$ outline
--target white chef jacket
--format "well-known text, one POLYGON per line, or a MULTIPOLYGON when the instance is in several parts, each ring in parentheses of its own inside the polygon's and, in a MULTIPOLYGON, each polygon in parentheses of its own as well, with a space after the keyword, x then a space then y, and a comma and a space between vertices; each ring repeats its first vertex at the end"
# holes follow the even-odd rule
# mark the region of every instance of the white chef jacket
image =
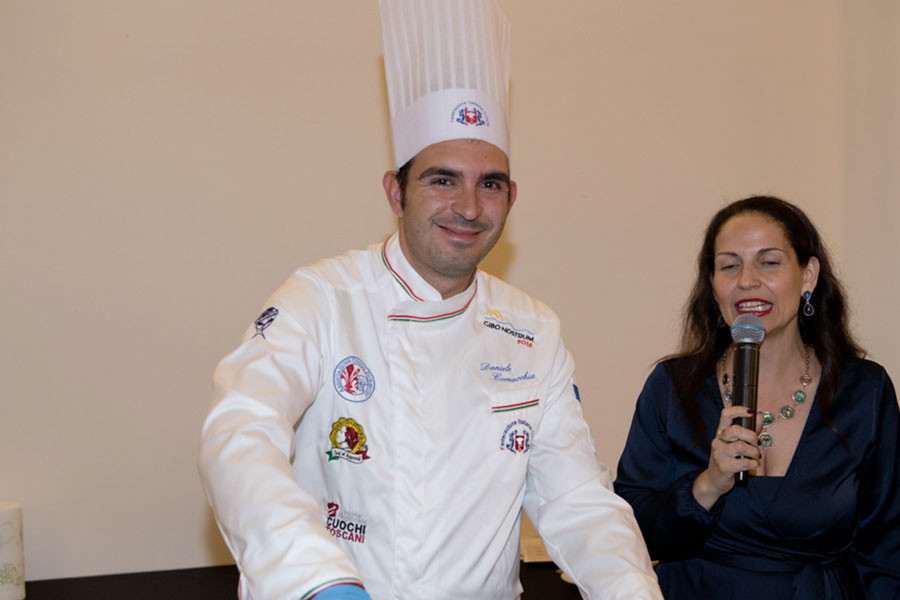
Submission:
POLYGON ((374 600, 515 600, 523 591, 518 579, 520 510, 523 506, 557 565, 573 578, 586 599, 662 599, 649 558, 629 505, 613 493, 608 470, 597 461, 574 381, 574 362, 561 341, 559 320, 547 306, 480 270, 467 290, 445 301, 406 261, 395 233, 385 243, 301 268, 273 295, 259 319, 248 329, 240 346, 220 363, 214 374, 214 398, 203 428, 199 464, 203 482, 222 534, 240 569, 243 600, 309 599, 333 584, 361 582, 374 600))

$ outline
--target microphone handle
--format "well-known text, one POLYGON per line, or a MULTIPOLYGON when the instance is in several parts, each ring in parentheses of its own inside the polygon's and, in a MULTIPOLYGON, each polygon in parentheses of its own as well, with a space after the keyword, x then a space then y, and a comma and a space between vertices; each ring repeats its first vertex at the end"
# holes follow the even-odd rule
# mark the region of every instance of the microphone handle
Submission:
MULTIPOLYGON (((752 415, 748 417, 740 417, 734 420, 736 424, 755 432, 756 428, 757 398, 757 391, 759 372, 759 344, 751 342, 738 342, 735 347, 734 360, 733 405, 738 406, 746 406, 752 411, 752 415)), ((746 470, 736 474, 736 485, 745 486, 749 478, 749 474, 746 470)))

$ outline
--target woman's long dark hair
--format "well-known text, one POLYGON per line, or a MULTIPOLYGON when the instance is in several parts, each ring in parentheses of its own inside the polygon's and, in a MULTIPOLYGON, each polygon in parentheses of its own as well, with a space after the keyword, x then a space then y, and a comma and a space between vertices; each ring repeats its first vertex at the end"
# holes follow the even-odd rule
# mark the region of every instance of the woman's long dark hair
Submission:
POLYGON ((679 352, 671 357, 680 359, 672 373, 676 394, 681 399, 686 413, 694 425, 698 440, 703 439, 704 431, 697 399, 706 380, 732 340, 729 327, 721 326, 719 307, 714 296, 712 281, 714 272, 715 240, 724 224, 736 215, 754 213, 769 217, 782 227, 796 254, 800 267, 805 267, 812 256, 819 260, 818 282, 810 300, 816 311, 809 317, 802 314, 803 302, 798 297, 798 322, 803 342, 812 346, 823 371, 817 390, 819 407, 824 423, 836 433, 829 419, 829 408, 840 379, 842 360, 852 356, 863 356, 864 352, 851 335, 848 325, 848 313, 842 287, 835 274, 828 254, 815 227, 803 211, 789 202, 770 196, 755 196, 731 203, 716 213, 707 227, 697 262, 697 276, 686 307, 679 352))

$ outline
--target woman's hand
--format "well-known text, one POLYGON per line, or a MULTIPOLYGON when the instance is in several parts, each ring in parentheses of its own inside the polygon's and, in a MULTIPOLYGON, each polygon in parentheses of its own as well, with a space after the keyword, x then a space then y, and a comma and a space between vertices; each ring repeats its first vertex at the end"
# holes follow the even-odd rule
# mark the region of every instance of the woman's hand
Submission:
POLYGON ((760 451, 757 441, 757 434, 751 430, 733 424, 734 419, 753 416, 749 408, 739 406, 731 406, 722 410, 716 436, 712 439, 709 466, 696 479, 693 486, 693 494, 697 501, 708 510, 714 505, 718 498, 732 489, 735 481, 734 477, 737 472, 754 470, 759 467, 760 451))

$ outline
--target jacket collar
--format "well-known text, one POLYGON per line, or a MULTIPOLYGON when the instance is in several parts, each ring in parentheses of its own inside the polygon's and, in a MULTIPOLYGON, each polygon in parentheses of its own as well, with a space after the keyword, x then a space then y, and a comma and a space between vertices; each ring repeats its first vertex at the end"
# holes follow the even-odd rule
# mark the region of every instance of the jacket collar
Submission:
POLYGON ((429 322, 450 319, 464 313, 472 302, 477 292, 479 276, 477 272, 470 286, 462 292, 444 300, 440 293, 422 278, 409 263, 402 251, 399 241, 399 234, 395 232, 383 244, 381 250, 381 261, 406 299, 397 304, 388 316, 390 320, 417 322, 429 322))

